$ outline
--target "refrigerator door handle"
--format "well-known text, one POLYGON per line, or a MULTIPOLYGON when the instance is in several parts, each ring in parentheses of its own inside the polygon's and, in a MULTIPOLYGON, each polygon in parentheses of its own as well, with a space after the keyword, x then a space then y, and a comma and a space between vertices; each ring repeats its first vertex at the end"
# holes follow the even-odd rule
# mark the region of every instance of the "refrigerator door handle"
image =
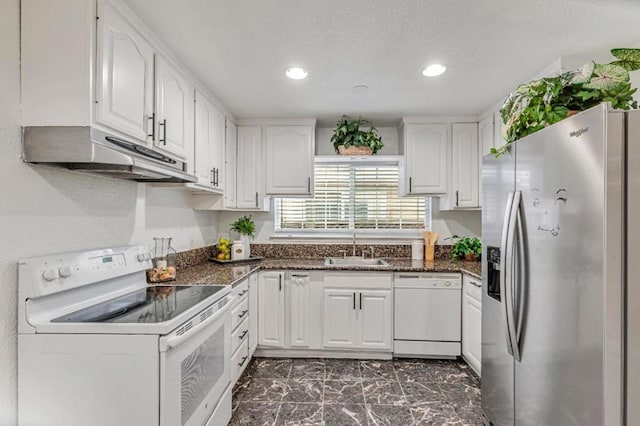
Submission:
POLYGON ((520 363, 522 354, 520 350, 521 346, 520 343, 524 318, 523 317, 524 293, 526 287, 527 271, 527 263, 525 247, 524 232, 524 226, 523 222, 521 197, 520 196, 517 208, 516 217, 517 246, 516 271, 513 281, 514 285, 513 289, 515 297, 517 301, 517 309, 512 309, 515 320, 515 324, 514 357, 520 363))
POLYGON ((507 280, 511 278, 508 273, 511 268, 510 241, 509 227, 513 206, 514 196, 514 192, 509 192, 506 205, 502 230, 501 240, 500 263, 500 268, 499 279, 501 300, 500 300, 502 315, 505 326, 506 345, 509 354, 513 356, 513 352, 511 340, 511 334, 509 328, 507 297, 507 280))
POLYGON ((506 264, 507 266, 505 286, 506 293, 504 298, 505 300, 507 331, 509 335, 508 340, 509 353, 517 360, 520 361, 520 354, 519 347, 517 343, 517 337, 514 310, 514 295, 513 291, 516 275, 514 272, 517 259, 514 248, 517 239, 516 234, 518 218, 518 214, 520 209, 521 191, 516 191, 513 196, 512 206, 511 208, 507 235, 506 264))

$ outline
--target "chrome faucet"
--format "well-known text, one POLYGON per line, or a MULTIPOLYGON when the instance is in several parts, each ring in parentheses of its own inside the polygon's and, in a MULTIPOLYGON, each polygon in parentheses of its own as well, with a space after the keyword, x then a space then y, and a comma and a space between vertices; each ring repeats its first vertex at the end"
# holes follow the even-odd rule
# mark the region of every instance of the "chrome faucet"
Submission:
POLYGON ((375 250, 373 246, 370 246, 369 248, 371 256, 371 259, 374 259, 375 257, 375 250))
POLYGON ((355 257, 356 255, 356 234, 354 231, 353 236, 353 245, 352 256, 355 257))

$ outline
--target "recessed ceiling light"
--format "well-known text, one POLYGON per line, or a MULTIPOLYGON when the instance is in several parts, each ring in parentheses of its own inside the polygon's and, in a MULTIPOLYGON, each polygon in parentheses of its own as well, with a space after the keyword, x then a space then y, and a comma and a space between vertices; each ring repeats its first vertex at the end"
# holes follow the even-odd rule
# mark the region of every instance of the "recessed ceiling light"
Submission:
POLYGON ((306 69, 299 67, 291 67, 286 70, 286 76, 291 79, 298 80, 304 79, 308 76, 308 72, 306 69))
POLYGON ((440 64, 432 64, 428 66, 422 71, 422 75, 429 77, 439 76, 445 72, 447 68, 444 65, 440 64))

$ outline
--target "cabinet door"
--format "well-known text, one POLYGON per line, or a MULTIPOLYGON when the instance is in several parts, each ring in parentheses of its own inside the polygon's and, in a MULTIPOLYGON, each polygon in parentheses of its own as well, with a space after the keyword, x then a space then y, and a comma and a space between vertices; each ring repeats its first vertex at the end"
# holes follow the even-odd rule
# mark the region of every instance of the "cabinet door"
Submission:
POLYGON ((262 346, 279 347, 284 347, 284 272, 264 272, 259 275, 258 298, 258 344, 262 346))
POLYGON ((405 140, 406 175, 406 186, 408 194, 447 194, 447 181, 449 150, 449 124, 406 124, 404 132, 405 140))
POLYGON ((494 115, 492 114, 479 123, 479 128, 478 132, 479 138, 479 144, 480 153, 478 157, 478 183, 479 181, 478 190, 478 205, 482 207, 482 159, 484 155, 490 154, 490 150, 494 147, 494 115))
POLYGON ((249 278, 249 334, 248 338, 249 344, 249 352, 251 355, 257 346, 258 338, 258 288, 258 273, 253 273, 249 278))
POLYGON ((478 207, 478 128, 476 123, 454 123, 452 127, 452 190, 453 204, 454 208, 465 208, 478 207))
POLYGON ((310 278, 308 274, 304 274, 292 272, 288 287, 288 310, 289 314, 287 320, 289 327, 289 345, 292 347, 310 347, 310 321, 311 307, 310 278))
POLYGON ((97 35, 98 46, 97 57, 97 90, 96 121, 128 135, 142 143, 151 140, 153 103, 153 63, 154 53, 152 48, 118 12, 107 2, 101 0, 100 5, 97 35))
POLYGON ((312 195, 313 173, 314 143, 314 126, 270 126, 265 128, 265 151, 266 195, 312 195))
POLYGON ((196 92, 195 113, 195 132, 194 155, 194 173, 198 180, 197 184, 213 187, 214 180, 213 169, 211 162, 214 140, 213 106, 200 92, 196 92))
POLYGON ((189 151, 188 146, 193 144, 193 122, 192 118, 193 112, 194 89, 184 77, 160 56, 156 55, 155 61, 156 85, 156 112, 158 122, 156 140, 155 144, 160 148, 183 158, 187 157, 189 151))
POLYGON ((356 304, 357 292, 350 290, 325 288, 323 291, 323 346, 329 348, 353 348, 357 347, 357 329, 356 304))
POLYGON ((224 170, 225 174, 224 191, 225 202, 224 204, 226 208, 233 208, 237 207, 236 198, 237 191, 236 190, 236 173, 237 139, 237 128, 235 124, 226 118, 225 151, 225 165, 224 170))
POLYGON ((358 340, 358 347, 365 349, 392 349, 392 323, 393 317, 392 306, 392 298, 391 291, 387 290, 362 290, 358 296, 358 311, 357 311, 359 327, 358 340))
POLYGON ((480 375, 481 362, 481 288, 474 286, 465 276, 463 284, 462 317, 462 354, 475 371, 480 375))
POLYGON ((237 188, 236 199, 238 208, 245 208, 256 209, 261 208, 262 196, 261 183, 263 182, 262 175, 262 128, 257 126, 247 127, 242 126, 238 128, 237 153, 237 168, 236 172, 237 182, 237 188))

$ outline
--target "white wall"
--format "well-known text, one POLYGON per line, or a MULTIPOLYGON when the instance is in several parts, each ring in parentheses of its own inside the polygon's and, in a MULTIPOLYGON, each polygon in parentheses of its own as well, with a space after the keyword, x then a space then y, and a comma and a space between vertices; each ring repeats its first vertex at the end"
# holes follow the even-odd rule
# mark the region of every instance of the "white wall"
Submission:
POLYGON ((213 244, 216 234, 217 213, 197 212, 188 207, 189 193, 176 189, 151 187, 143 184, 97 177, 43 166, 26 165, 21 160, 19 62, 19 0, 0 0, 0 148, 0 275, 0 392, 0 426, 16 425, 16 383, 17 259, 65 251, 86 249, 104 246, 143 243, 151 245, 153 236, 174 237, 177 251, 213 244))

